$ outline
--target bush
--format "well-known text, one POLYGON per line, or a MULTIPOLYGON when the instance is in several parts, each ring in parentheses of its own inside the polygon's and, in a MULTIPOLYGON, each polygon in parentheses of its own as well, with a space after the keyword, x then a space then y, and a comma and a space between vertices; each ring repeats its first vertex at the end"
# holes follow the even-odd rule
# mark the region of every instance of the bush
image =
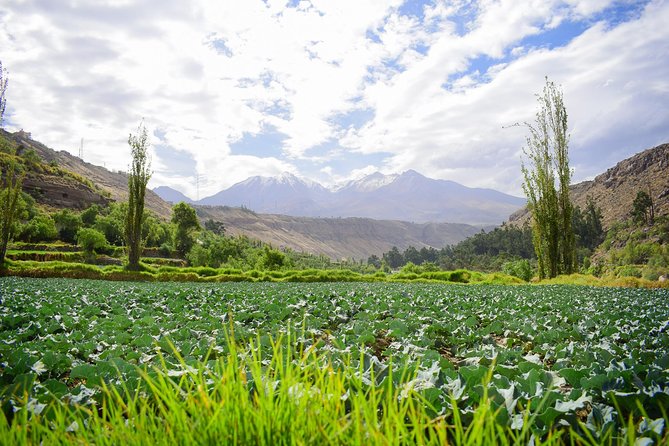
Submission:
POLYGON ((531 281, 532 275, 532 269, 528 260, 524 259, 520 260, 505 262, 502 266, 502 273, 512 276, 517 277, 527 282, 531 281))
POLYGON ((59 234, 59 239, 71 243, 75 242, 76 236, 82 225, 82 222, 80 216, 68 209, 64 209, 52 215, 59 234))
POLYGON ((616 276, 621 277, 629 277, 640 278, 642 277, 642 273, 641 269, 635 266, 631 265, 626 265, 618 268, 616 276))
POLYGON ((76 236, 77 244, 81 247, 85 254, 90 256, 100 250, 104 250, 109 246, 103 233, 91 228, 83 228, 78 231, 76 236))
POLYGON ((288 261, 285 255, 279 251, 270 248, 266 246, 265 247, 263 254, 259 260, 258 264, 258 268, 265 270, 278 270, 287 265, 288 261))
POLYGON ((31 242, 50 241, 55 240, 58 235, 54 220, 48 215, 42 214, 38 214, 22 227, 21 232, 18 238, 23 241, 31 242))

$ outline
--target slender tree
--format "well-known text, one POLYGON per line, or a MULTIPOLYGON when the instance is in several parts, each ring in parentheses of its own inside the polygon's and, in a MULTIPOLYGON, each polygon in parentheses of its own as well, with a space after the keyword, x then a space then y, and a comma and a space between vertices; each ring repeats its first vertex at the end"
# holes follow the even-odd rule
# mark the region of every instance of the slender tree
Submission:
POLYGON ((524 152, 529 166, 523 162, 522 169, 524 180, 523 189, 528 199, 528 206, 532 215, 533 242, 538 260, 539 278, 554 277, 561 273, 569 274, 574 271, 575 259, 575 240, 572 225, 573 206, 570 199, 569 188, 572 173, 569 167, 568 149, 567 116, 562 93, 555 84, 547 79, 542 94, 537 96, 539 107, 534 123, 524 123, 530 132, 524 152))
POLYGON ((10 159, 0 170, 1 183, 0 194, 0 274, 4 274, 5 268, 4 262, 9 241, 11 240, 18 212, 23 179, 25 174, 14 160, 10 159))
POLYGON ((174 245, 177 252, 181 257, 185 257, 191 249, 194 243, 192 233, 196 230, 200 229, 200 226, 195 209, 183 201, 173 206, 171 222, 175 225, 174 240, 174 245))
MULTIPOLYGON (((8 158, 8 160, 0 166, 0 274, 4 274, 5 270, 4 262, 8 245, 12 237, 18 211, 23 179, 25 174, 17 163, 13 158, 8 158)), ((8 82, 6 75, 6 71, 0 61, 0 129, 2 126, 4 113, 6 105, 6 90, 8 82)))
POLYGON ((142 249, 142 227, 144 216, 144 204, 147 184, 151 176, 150 167, 150 161, 147 154, 148 144, 148 137, 146 128, 143 123, 139 124, 137 135, 130 134, 128 140, 131 150, 132 160, 128 180, 129 197, 128 202, 128 208, 126 216, 125 235, 128 252, 128 263, 127 268, 130 270, 138 270, 140 257, 142 249))

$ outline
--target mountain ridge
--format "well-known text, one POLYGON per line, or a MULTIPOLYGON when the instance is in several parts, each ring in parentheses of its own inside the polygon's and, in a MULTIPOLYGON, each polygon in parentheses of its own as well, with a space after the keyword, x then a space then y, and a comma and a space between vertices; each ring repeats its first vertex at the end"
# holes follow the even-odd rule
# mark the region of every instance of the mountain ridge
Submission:
MULTIPOLYGON (((656 215, 669 215, 669 143, 664 143, 640 152, 618 163, 593 179, 570 185, 570 193, 573 203, 583 209, 587 206, 589 196, 602 211, 602 221, 604 229, 608 229, 617 222, 625 220, 630 217, 634 199, 639 191, 645 191, 649 193, 653 201, 656 215)), ((527 208, 523 208, 509 217, 509 223, 521 225, 529 221, 530 215, 527 208)))
POLYGON ((369 256, 374 254, 379 256, 395 246, 402 250, 410 246, 419 247, 431 247, 439 249, 458 242, 484 229, 480 227, 458 223, 412 223, 404 221, 380 220, 356 217, 342 218, 326 218, 300 217, 271 214, 259 214, 247 209, 222 206, 210 206, 194 205, 198 216, 202 220, 212 219, 224 223, 227 234, 253 237, 280 248, 284 247, 297 251, 321 254, 336 260, 343 259, 367 260, 369 256))
MULTIPOLYGON (((189 201, 194 204, 213 206, 242 206, 260 213, 278 214, 307 217, 354 217, 408 221, 420 223, 433 222, 447 222, 480 225, 499 224, 507 219, 510 214, 523 206, 526 200, 491 189, 470 188, 453 181, 431 179, 411 169, 400 174, 386 175, 376 172, 331 189, 326 188, 318 183, 300 178, 290 173, 284 173, 276 177, 253 176, 200 201, 189 201)), ((154 190, 166 200, 181 195, 177 190, 163 186, 154 190)))

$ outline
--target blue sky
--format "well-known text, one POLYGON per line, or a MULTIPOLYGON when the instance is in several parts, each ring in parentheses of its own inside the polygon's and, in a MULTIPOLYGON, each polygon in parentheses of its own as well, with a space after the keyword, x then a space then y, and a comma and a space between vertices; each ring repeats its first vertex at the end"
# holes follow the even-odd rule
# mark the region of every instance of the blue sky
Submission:
POLYGON ((151 132, 153 177, 150 186, 168 185, 196 198, 196 176, 200 177, 200 198, 254 175, 274 176, 286 171, 330 186, 377 171, 388 174, 414 169, 430 177, 453 180, 472 187, 489 187, 521 196, 520 163, 526 130, 511 124, 532 120, 546 75, 562 87, 571 129, 570 152, 575 181, 591 178, 632 154, 669 140, 669 0, 451 0, 315 0, 309 1, 233 0, 91 0, 85 1, 9 0, 0 5, 0 58, 10 77, 4 126, 11 130, 25 129, 52 148, 77 153, 83 137, 85 161, 124 171, 131 160, 126 138, 143 119, 151 132))

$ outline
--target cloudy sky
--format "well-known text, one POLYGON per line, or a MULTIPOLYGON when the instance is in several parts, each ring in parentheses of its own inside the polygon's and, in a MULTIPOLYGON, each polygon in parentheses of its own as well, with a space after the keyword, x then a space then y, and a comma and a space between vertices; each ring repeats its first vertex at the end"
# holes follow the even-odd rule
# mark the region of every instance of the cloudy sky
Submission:
POLYGON ((9 73, 5 127, 11 130, 24 129, 52 148, 77 154, 83 137, 85 161, 124 171, 131 160, 127 139, 143 118, 152 138, 152 186, 169 185, 196 199, 196 175, 200 176, 200 199, 253 175, 276 175, 286 171, 329 185, 376 171, 395 173, 413 169, 433 178, 450 179, 472 187, 489 187, 521 196, 519 169, 526 129, 511 124, 532 120, 546 75, 562 87, 571 128, 570 156, 576 182, 591 177, 632 154, 669 140, 669 0, 419 0, 280 0, 4 0, 0 6, 0 60, 9 73))

